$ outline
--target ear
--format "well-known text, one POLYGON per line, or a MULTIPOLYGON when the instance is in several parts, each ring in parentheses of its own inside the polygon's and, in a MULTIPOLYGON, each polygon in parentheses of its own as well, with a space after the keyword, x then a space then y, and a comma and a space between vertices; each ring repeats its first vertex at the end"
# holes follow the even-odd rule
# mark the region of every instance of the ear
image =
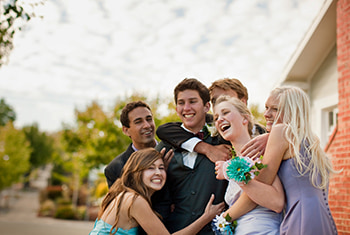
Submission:
POLYGON ((209 112, 210 108, 210 104, 211 103, 207 102, 204 107, 204 109, 205 113, 209 112))
POLYGON ((245 117, 243 120, 243 124, 245 125, 248 124, 248 121, 245 117))
POLYGON ((122 129, 123 133, 129 137, 130 137, 129 133, 128 132, 129 128, 124 126, 122 126, 122 129))
POLYGON ((241 101, 247 105, 247 99, 243 98, 239 100, 241 100, 241 101))

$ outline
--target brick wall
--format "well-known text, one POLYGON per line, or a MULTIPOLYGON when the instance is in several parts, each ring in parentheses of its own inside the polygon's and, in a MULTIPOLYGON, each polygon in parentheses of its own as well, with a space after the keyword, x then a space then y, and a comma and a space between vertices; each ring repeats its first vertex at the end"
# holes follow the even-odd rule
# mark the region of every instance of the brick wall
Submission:
POLYGON ((336 132, 333 140, 327 151, 332 158, 335 169, 343 169, 342 172, 333 177, 330 182, 329 201, 330 207, 336 223, 339 234, 350 234, 350 0, 338 0, 337 5, 337 46, 338 80, 339 101, 338 108, 338 123, 336 132))

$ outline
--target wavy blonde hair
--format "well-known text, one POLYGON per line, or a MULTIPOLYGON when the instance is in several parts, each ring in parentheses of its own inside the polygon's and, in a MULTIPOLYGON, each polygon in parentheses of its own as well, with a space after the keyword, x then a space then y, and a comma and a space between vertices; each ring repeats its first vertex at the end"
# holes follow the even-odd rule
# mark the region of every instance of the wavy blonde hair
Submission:
MULTIPOLYGON (((162 155, 158 151, 153 148, 146 148, 132 153, 125 165, 123 169, 121 177, 116 180, 111 187, 109 191, 102 201, 101 208, 98 214, 98 219, 100 219, 103 214, 109 206, 117 196, 121 195, 120 198, 116 204, 117 209, 116 212, 116 219, 110 231, 110 234, 115 227, 117 231, 117 224, 119 220, 119 214, 121 206, 123 202, 124 197, 127 192, 132 192, 134 195, 131 203, 128 209, 128 215, 131 220, 130 211, 131 207, 134 202, 138 196, 144 197, 149 204, 152 208, 151 201, 151 195, 150 190, 144 183, 142 179, 142 175, 144 170, 148 169, 153 163, 159 159, 162 159, 162 155)), ((154 212, 159 216, 159 213, 154 212)))
POLYGON ((321 148, 319 138, 312 132, 310 121, 310 104, 309 99, 306 93, 298 87, 288 86, 284 86, 273 89, 270 95, 279 100, 278 111, 275 119, 275 123, 280 119, 285 126, 285 137, 289 144, 290 155, 295 157, 295 164, 298 171, 301 175, 304 175, 310 171, 310 180, 313 186, 318 188, 325 189, 329 183, 330 173, 336 173, 332 167, 331 160, 321 148), (305 150, 310 157, 310 161, 303 161, 300 151, 301 148, 305 148, 305 150), (317 180, 318 176, 320 176, 321 180, 317 180))

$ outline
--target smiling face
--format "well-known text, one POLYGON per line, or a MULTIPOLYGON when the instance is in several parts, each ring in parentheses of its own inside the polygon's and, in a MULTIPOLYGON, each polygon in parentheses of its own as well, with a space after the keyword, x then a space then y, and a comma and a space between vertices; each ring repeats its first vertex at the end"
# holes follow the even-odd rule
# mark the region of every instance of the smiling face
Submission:
POLYGON ((151 193, 158 191, 164 186, 166 179, 166 173, 164 163, 162 159, 157 159, 153 164, 143 171, 142 176, 142 180, 145 185, 145 186, 149 188, 151 193))
POLYGON ((130 121, 130 127, 123 126, 123 132, 132 139, 134 146, 138 149, 142 149, 148 147, 154 147, 156 144, 154 136, 155 125, 151 111, 145 107, 138 107, 129 112, 128 116, 130 121))
POLYGON ((265 105, 265 109, 264 116, 266 120, 266 128, 267 132, 270 132, 272 128, 274 122, 277 115, 279 102, 278 97, 277 99, 276 95, 270 95, 266 101, 265 105))
POLYGON ((176 108, 177 113, 184 125, 187 129, 195 133, 199 132, 203 127, 205 123, 205 115, 209 110, 210 106, 209 102, 204 104, 197 90, 188 90, 190 89, 179 92, 177 97, 176 108))
POLYGON ((251 139, 248 130, 248 121, 238 110, 233 104, 228 101, 223 101, 219 103, 214 107, 214 115, 215 125, 217 129, 220 134, 224 139, 229 141, 234 142, 238 141, 238 138, 251 139))

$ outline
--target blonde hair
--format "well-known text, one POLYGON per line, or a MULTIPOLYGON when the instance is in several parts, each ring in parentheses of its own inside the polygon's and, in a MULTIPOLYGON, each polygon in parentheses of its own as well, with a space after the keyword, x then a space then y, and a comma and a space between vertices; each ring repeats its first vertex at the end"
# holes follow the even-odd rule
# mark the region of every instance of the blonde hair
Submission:
MULTIPOLYGON (((109 191, 102 201, 101 208, 98 214, 98 219, 100 219, 103 214, 114 199, 119 195, 121 195, 120 198, 116 204, 117 209, 116 212, 116 219, 110 231, 110 234, 115 227, 117 231, 117 224, 119 220, 119 214, 121 206, 123 202, 124 197, 127 192, 132 192, 134 195, 131 203, 128 209, 128 215, 131 220, 130 214, 130 210, 132 205, 138 196, 142 196, 149 204, 151 207, 151 194, 149 189, 144 183, 142 179, 142 175, 144 170, 148 169, 153 163, 159 159, 162 159, 162 155, 158 151, 153 148, 146 148, 132 153, 125 165, 123 169, 121 177, 116 180, 111 187, 109 191)), ((160 215, 155 212, 158 216, 160 215)))
POLYGON ((285 137, 289 144, 289 149, 291 156, 294 156, 296 168, 301 175, 304 175, 310 171, 310 180, 313 186, 318 188, 325 189, 329 183, 330 173, 334 173, 330 159, 322 149, 320 145, 320 140, 312 131, 310 123, 310 105, 308 95, 298 87, 287 86, 275 88, 269 95, 279 100, 278 111, 274 122, 281 119, 285 127, 285 137), (303 147, 310 157, 310 161, 303 160, 300 151, 303 147), (318 180, 318 176, 320 176, 320 181, 318 180))
POLYGON ((239 99, 235 97, 231 97, 226 95, 222 95, 220 96, 219 96, 214 105, 214 107, 220 103, 225 101, 228 102, 234 106, 237 110, 248 122, 247 128, 248 128, 249 135, 252 136, 252 130, 254 125, 253 121, 253 117, 251 113, 245 103, 244 103, 239 99))

